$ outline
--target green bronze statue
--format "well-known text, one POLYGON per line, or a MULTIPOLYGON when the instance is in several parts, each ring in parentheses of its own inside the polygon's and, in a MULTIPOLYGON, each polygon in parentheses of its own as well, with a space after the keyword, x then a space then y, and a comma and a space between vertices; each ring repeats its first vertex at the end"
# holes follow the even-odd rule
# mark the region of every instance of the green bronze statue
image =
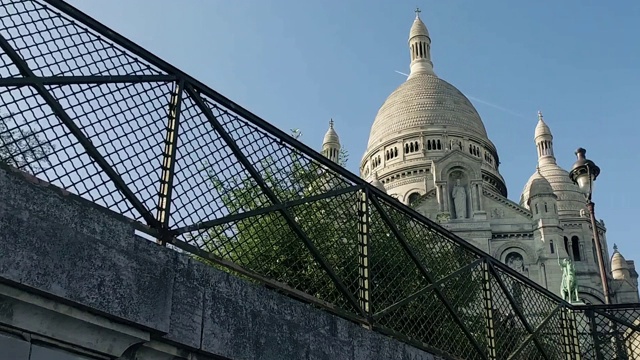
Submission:
POLYGON ((558 253, 558 263, 561 268, 563 272, 562 276, 561 289, 561 295, 563 299, 571 303, 579 301, 578 294, 578 289, 576 279, 576 274, 575 267, 570 258, 566 258, 561 261, 558 253))

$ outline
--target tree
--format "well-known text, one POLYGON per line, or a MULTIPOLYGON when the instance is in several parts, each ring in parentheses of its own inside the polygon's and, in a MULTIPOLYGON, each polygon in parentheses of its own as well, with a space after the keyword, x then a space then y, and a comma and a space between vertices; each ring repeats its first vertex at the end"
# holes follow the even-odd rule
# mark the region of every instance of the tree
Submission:
POLYGON ((52 166, 48 157, 54 150, 53 146, 36 133, 26 126, 15 120, 11 113, 4 115, 0 115, 0 162, 20 169, 33 174, 42 171, 44 166, 52 166))
MULTIPOLYGON (((435 347, 445 348, 445 341, 454 345, 467 340, 431 290, 411 301, 407 301, 413 294, 430 285, 402 246, 393 229, 385 220, 390 220, 410 244, 417 256, 437 280, 473 261, 465 249, 456 246, 451 242, 444 243, 441 237, 409 216, 390 206, 385 199, 378 199, 386 218, 369 202, 369 235, 370 247, 366 253, 368 257, 371 310, 374 314, 387 309, 376 321, 378 325, 435 347)), ((207 251, 257 274, 283 283, 346 310, 352 310, 348 302, 287 220, 278 210, 216 226, 192 239, 207 251)), ((359 243, 359 229, 358 192, 352 192, 287 207, 287 211, 354 298, 358 296, 363 277, 361 258, 365 255, 359 243)), ((283 203, 316 196, 347 185, 347 181, 320 165, 294 151, 280 159, 266 158, 256 167, 266 185, 283 203)), ((250 175, 222 179, 209 164, 205 164, 206 175, 226 212, 230 215, 256 211, 273 205, 250 175)), ((479 282, 464 277, 465 288, 452 287, 444 290, 448 299, 460 313, 476 325, 484 313, 466 309, 479 297, 479 282)), ((484 323, 480 322, 479 328, 473 331, 484 335, 484 323)), ((347 158, 346 151, 341 157, 343 165, 347 158)), ((293 131, 294 138, 302 134, 298 131, 293 131)))

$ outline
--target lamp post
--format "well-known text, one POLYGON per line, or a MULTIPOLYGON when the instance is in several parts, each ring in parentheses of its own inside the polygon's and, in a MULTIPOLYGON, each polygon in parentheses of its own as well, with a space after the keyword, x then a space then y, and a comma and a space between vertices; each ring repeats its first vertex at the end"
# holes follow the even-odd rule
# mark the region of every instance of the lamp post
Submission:
POLYGON ((601 279, 604 295, 605 304, 611 304, 607 272, 605 269, 605 265, 603 253, 595 216, 595 205, 592 201, 592 195, 595 181, 600 172, 599 168, 593 161, 586 159, 585 155, 586 151, 583 147, 576 150, 577 160, 572 167, 570 174, 571 179, 580 189, 584 193, 586 200, 586 205, 589 212, 592 227, 601 279))

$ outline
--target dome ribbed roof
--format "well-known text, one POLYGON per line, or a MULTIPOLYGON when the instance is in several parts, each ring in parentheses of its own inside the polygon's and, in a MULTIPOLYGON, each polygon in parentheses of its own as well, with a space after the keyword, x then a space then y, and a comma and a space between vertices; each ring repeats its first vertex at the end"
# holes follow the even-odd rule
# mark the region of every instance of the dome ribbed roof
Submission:
POLYGON ((534 194, 533 187, 534 183, 541 176, 545 178, 552 188, 558 200, 558 206, 559 210, 567 210, 577 212, 585 206, 585 200, 584 196, 576 185, 571 180, 567 171, 563 169, 555 163, 541 164, 538 169, 530 178, 523 190, 521 198, 521 205, 528 207, 527 203, 530 196, 534 194))
POLYGON ((398 132, 410 129, 414 130, 446 127, 457 128, 487 138, 487 132, 477 111, 468 99, 454 86, 432 74, 424 73, 413 74, 390 95, 379 110, 371 129, 368 146, 371 147, 398 132))
POLYGON ((326 133, 323 140, 323 144, 335 144, 339 145, 340 143, 339 137, 337 133, 334 128, 334 122, 332 118, 329 122, 329 128, 326 133))
POLYGON ((417 16, 413 23, 412 28, 411 26, 409 38, 410 39, 416 36, 425 36, 429 37, 429 33, 426 26, 422 20, 417 16))
POLYGON ((530 187, 530 195, 553 195, 554 191, 552 187, 548 181, 538 172, 531 176, 533 177, 529 180, 531 184, 530 187))
POLYGON ((547 136, 552 137, 552 135, 550 129, 547 124, 543 121, 541 117, 535 129, 534 138, 538 138, 540 136, 547 136))

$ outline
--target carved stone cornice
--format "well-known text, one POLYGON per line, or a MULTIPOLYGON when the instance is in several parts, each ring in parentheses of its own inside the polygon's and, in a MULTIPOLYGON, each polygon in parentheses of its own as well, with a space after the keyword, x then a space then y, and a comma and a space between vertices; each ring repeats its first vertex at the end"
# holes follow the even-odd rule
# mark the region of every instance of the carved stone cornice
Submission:
POLYGON ((514 202, 494 192, 487 189, 483 189, 483 195, 496 201, 504 205, 509 208, 514 210, 526 217, 532 219, 532 213, 528 210, 520 206, 514 202))

